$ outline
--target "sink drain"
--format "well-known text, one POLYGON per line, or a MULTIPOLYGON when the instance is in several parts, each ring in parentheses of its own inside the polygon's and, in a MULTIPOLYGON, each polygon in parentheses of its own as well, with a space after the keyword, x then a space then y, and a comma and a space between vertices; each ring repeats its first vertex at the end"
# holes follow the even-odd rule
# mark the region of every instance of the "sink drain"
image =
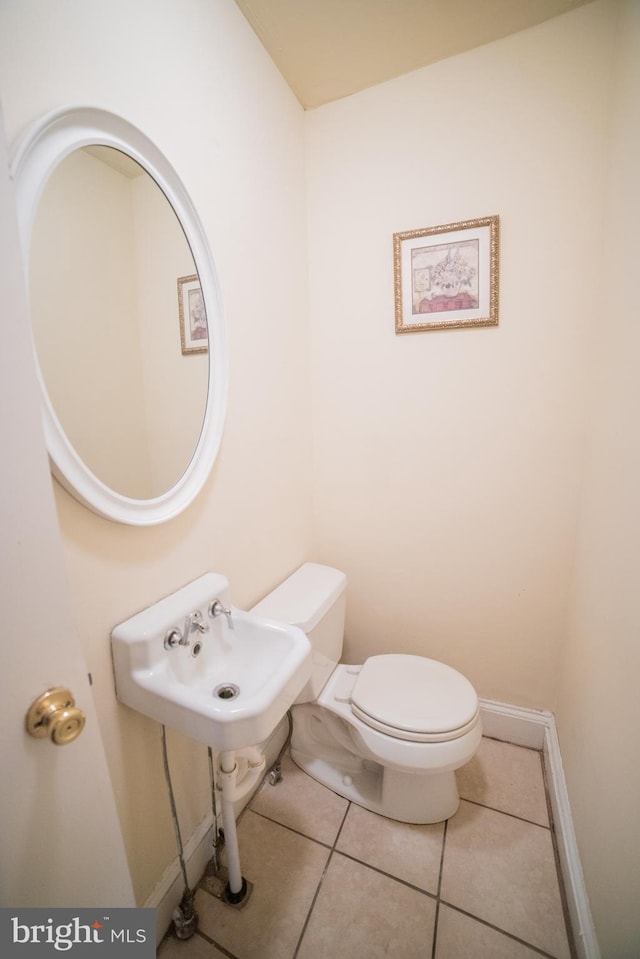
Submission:
POLYGON ((232 683, 223 683, 214 688, 213 693, 214 697, 226 700, 230 700, 234 699, 238 696, 240 691, 238 686, 232 683))

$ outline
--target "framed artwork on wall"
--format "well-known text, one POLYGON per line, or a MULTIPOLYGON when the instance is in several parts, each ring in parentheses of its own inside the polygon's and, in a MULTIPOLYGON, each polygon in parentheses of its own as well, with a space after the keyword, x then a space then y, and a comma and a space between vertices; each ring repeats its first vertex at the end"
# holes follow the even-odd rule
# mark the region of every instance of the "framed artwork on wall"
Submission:
POLYGON ((395 332, 400 333, 498 325, 499 239, 499 217, 495 215, 461 222, 393 234, 395 305, 395 332))
POLYGON ((196 274, 178 278, 178 300, 181 344, 182 354, 205 353, 208 349, 208 332, 205 308, 199 278, 196 274))

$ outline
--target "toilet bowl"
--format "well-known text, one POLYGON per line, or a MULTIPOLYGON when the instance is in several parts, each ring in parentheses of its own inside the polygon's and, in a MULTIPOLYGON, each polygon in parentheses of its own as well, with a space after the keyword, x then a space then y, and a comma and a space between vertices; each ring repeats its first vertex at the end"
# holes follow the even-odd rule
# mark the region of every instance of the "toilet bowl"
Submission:
POLYGON ((347 582, 344 573, 330 567, 307 562, 254 607, 253 613, 299 626, 311 640, 313 661, 312 676, 292 708, 291 758, 312 777, 349 800, 389 818, 410 823, 434 823, 454 815, 460 801, 454 771, 470 760, 479 746, 482 732, 477 693, 467 679, 448 665, 420 656, 396 653, 372 656, 361 665, 339 664, 343 642, 347 582))

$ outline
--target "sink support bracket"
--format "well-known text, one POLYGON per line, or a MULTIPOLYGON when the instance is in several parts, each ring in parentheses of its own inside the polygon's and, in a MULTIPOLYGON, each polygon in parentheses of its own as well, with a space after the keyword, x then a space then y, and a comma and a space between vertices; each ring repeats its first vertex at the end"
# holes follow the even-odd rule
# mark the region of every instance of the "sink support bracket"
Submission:
POLYGON ((222 751, 219 756, 218 768, 220 788, 222 794, 221 809, 227 859, 228 879, 224 897, 231 905, 238 905, 246 898, 248 888, 246 880, 242 877, 234 806, 237 765, 234 751, 222 751))

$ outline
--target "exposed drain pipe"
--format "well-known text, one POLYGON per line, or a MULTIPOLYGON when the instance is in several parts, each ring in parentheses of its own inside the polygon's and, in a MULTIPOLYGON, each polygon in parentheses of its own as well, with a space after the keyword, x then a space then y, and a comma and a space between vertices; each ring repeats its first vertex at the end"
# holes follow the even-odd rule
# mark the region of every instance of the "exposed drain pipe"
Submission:
POLYGON ((236 905, 244 900, 247 894, 247 884, 241 873, 239 848, 236 825, 234 802, 246 795, 258 780, 265 765, 265 757, 255 747, 239 751, 247 758, 249 766, 247 774, 237 783, 238 768, 235 751, 223 751, 218 756, 218 781, 222 796, 221 809, 227 857, 228 881, 225 891, 225 897, 229 903, 236 905))

